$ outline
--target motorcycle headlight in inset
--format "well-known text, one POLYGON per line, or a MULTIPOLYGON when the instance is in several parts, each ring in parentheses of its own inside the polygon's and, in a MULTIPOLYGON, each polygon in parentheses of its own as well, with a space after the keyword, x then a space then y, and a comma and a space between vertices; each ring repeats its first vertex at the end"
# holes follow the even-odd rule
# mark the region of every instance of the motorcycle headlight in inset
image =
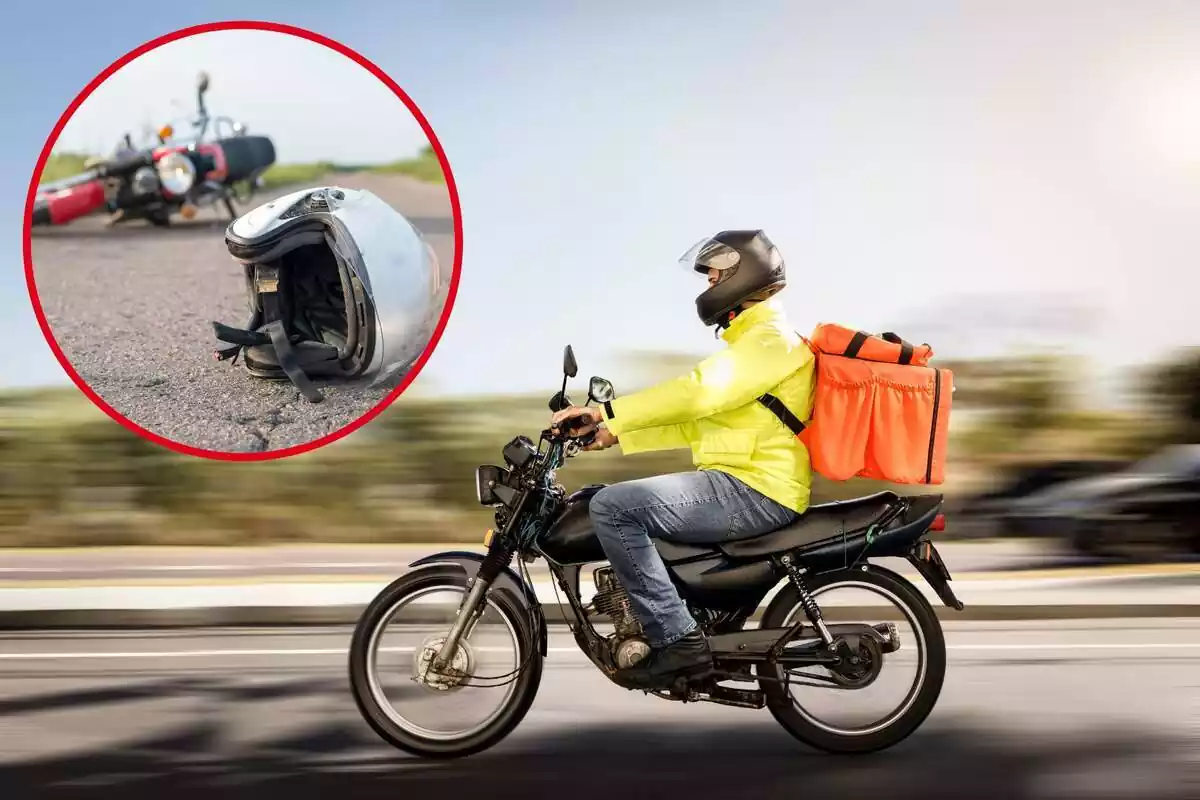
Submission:
POLYGON ((142 167, 135 172, 131 179, 131 184, 134 194, 138 196, 143 196, 151 194, 157 191, 159 186, 159 181, 155 170, 149 167, 142 167))
POLYGON ((171 153, 158 160, 155 166, 158 177, 165 193, 177 196, 185 194, 195 183, 196 171, 190 159, 179 153, 171 153))

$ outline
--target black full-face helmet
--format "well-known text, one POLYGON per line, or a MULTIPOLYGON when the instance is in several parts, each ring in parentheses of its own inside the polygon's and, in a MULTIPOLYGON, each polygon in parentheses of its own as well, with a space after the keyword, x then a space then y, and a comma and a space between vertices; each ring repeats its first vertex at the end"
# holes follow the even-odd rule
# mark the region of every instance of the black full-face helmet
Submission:
POLYGON ((689 269, 707 275, 712 268, 721 272, 718 282, 695 298, 698 316, 706 326, 717 325, 725 326, 744 302, 765 300, 786 286, 785 265, 780 252, 762 230, 726 230, 701 240, 686 251, 678 262, 689 269))
POLYGON ((216 352, 224 360, 242 354, 245 368, 254 377, 292 381, 308 400, 319 403, 323 396, 310 380, 317 378, 382 380, 411 365, 430 342, 447 298, 447 285, 434 252, 417 230, 401 215, 369 191, 326 186, 296 192, 260 206, 234 221, 226 232, 226 247, 244 271, 250 315, 242 329, 214 322, 215 337, 226 346, 216 352))

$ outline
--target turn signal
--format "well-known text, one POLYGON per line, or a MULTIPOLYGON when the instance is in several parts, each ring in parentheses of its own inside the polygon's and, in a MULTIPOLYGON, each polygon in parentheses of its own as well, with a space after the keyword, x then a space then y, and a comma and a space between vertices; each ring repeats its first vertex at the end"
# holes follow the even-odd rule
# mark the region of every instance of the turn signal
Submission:
POLYGON ((485 534, 483 541, 484 546, 490 546, 494 533, 494 529, 488 529, 485 534))
POLYGON ((161 140, 165 141, 173 136, 174 131, 172 125, 165 125, 159 130, 158 134, 161 140))
POLYGON ((181 215, 187 220, 191 220, 196 216, 197 210, 196 206, 189 204, 183 204, 180 210, 181 215))
POLYGON ((931 531, 945 531, 945 517, 942 513, 935 516, 935 517, 929 529, 931 531))

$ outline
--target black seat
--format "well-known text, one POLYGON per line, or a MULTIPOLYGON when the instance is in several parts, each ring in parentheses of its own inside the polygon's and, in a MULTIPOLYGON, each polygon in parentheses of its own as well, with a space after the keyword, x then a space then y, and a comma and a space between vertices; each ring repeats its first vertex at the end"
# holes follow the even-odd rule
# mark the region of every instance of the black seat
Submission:
POLYGON ((805 546, 844 533, 849 534, 863 530, 883 516, 900 498, 891 490, 849 500, 832 502, 810 506, 796 522, 766 534, 744 539, 721 543, 720 548, 727 557, 739 559, 759 558, 805 546))

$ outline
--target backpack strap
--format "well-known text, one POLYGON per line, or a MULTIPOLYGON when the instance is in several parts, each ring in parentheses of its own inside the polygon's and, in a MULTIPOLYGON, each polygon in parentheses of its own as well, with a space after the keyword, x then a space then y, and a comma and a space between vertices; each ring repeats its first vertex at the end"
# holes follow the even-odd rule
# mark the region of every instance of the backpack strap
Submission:
MULTIPOLYGON (((756 399, 777 417, 795 436, 799 437, 808 426, 795 416, 780 399, 768 392, 756 399)), ((820 357, 820 350, 809 339, 798 332, 795 332, 811 351, 816 359, 820 357)))
POLYGON ((789 410, 781 400, 768 392, 756 399, 775 415, 795 436, 799 437, 806 428, 805 424, 789 410))
POLYGON ((857 331, 852 338, 843 354, 844 357, 853 359, 858 357, 859 351, 871 336, 867 332, 861 331, 857 331))
POLYGON ((893 344, 899 344, 901 347, 901 352, 898 363, 902 365, 906 365, 910 364, 916 350, 912 344, 893 332, 886 332, 881 334, 881 338, 893 344))

